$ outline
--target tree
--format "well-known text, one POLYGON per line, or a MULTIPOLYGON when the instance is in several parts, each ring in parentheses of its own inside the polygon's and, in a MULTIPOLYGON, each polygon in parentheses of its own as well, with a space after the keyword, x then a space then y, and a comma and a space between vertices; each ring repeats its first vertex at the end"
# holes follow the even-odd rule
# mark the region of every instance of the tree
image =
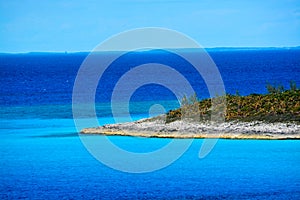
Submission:
POLYGON ((189 102, 190 104, 194 104, 198 102, 199 101, 196 93, 194 93, 191 97, 190 95, 189 102))
POLYGON ((187 99, 186 95, 184 95, 181 100, 181 106, 185 106, 189 104, 188 97, 187 99))

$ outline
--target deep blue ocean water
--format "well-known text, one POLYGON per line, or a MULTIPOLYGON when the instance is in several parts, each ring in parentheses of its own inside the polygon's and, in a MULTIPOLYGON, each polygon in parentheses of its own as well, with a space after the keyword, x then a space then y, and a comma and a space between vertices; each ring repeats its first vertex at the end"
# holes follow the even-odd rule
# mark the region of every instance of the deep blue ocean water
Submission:
MULTIPOLYGON (((0 132, 1 136, 0 151, 0 199, 34 198, 39 199, 63 198, 68 199, 80 198, 89 199, 147 199, 151 198, 160 199, 300 199, 300 142, 295 140, 277 141, 251 140, 219 140, 212 152, 203 159, 198 159, 198 153, 203 140, 194 140, 191 146, 183 156, 168 167, 154 172, 142 174, 134 174, 122 172, 109 168, 92 157, 82 144, 73 122, 71 109, 73 84, 79 68, 87 53, 65 54, 53 54, 34 53, 30 54, 0 54, 0 132)), ((242 95, 254 93, 267 93, 265 86, 267 82, 281 84, 288 88, 290 79, 300 85, 300 51, 283 49, 271 50, 257 50, 241 50, 211 51, 210 54, 220 70, 225 86, 226 92, 234 94, 238 91, 242 95)), ((96 96, 97 115, 101 124, 114 123, 110 109, 110 94, 115 83, 124 72, 136 65, 151 62, 165 63, 179 70, 184 74, 189 74, 190 81, 200 98, 209 97, 204 84, 186 65, 168 53, 158 51, 145 53, 137 52, 128 55, 114 65, 114 71, 108 71, 103 85, 99 86, 96 96)), ((149 116, 149 108, 156 103, 161 103, 168 110, 179 106, 172 93, 164 88, 154 85, 148 85, 138 90, 132 98, 131 113, 134 120, 149 116)), ((112 142, 125 149, 138 152, 149 152, 159 148, 171 141, 167 139, 152 139, 110 136, 112 142)))

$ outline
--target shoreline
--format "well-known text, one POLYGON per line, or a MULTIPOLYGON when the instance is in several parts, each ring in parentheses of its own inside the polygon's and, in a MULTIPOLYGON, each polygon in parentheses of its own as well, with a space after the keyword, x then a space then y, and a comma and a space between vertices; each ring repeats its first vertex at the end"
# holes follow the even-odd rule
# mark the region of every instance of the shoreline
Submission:
POLYGON ((250 122, 238 122, 240 121, 225 122, 218 124, 204 122, 178 121, 166 124, 163 120, 143 119, 137 121, 118 124, 110 124, 92 128, 83 128, 80 133, 84 135, 86 134, 112 136, 130 136, 134 137, 157 138, 197 139, 203 139, 207 138, 212 139, 240 139, 271 140, 300 140, 300 125, 293 123, 268 123, 260 121, 250 122))

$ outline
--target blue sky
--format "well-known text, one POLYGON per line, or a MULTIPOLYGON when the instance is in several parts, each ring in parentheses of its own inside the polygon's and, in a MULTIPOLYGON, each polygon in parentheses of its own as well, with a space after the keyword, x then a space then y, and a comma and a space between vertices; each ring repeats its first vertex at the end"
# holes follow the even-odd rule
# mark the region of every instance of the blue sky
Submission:
POLYGON ((162 27, 177 30, 191 37, 204 47, 245 47, 300 46, 300 0, 254 0, 250 1, 236 0, 132 0, 83 1, 45 0, 41 1, 25 0, 0 0, 0 52, 60 51, 87 51, 91 50, 104 40, 113 35, 129 29, 144 27, 162 27))

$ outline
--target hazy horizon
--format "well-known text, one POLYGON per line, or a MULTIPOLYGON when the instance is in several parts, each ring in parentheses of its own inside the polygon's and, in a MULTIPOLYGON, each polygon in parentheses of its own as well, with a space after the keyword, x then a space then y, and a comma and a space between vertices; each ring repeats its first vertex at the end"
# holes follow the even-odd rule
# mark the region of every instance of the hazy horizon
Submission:
MULTIPOLYGON (((217 50, 215 51, 222 50, 253 50, 260 49, 264 50, 273 49, 300 49, 300 45, 297 46, 274 46, 266 47, 268 46, 258 47, 253 47, 249 46, 237 47, 231 46, 225 47, 219 46, 221 47, 204 47, 203 49, 211 51, 217 50)), ((41 54, 46 53, 44 54, 50 53, 48 54, 55 53, 62 54, 69 53, 67 54, 78 53, 90 53, 94 51, 92 50, 83 50, 79 51, 36 51, 18 52, 0 52, 0 54, 20 54, 41 53, 41 54)), ((155 49, 150 49, 146 51, 157 50, 155 49)), ((189 48, 178 48, 181 49, 191 49, 189 48)), ((106 52, 110 52, 112 51, 108 51, 106 52)), ((169 48, 165 49, 168 50, 168 49, 169 48)), ((111 52, 116 52, 114 51, 113 51, 111 52)))

